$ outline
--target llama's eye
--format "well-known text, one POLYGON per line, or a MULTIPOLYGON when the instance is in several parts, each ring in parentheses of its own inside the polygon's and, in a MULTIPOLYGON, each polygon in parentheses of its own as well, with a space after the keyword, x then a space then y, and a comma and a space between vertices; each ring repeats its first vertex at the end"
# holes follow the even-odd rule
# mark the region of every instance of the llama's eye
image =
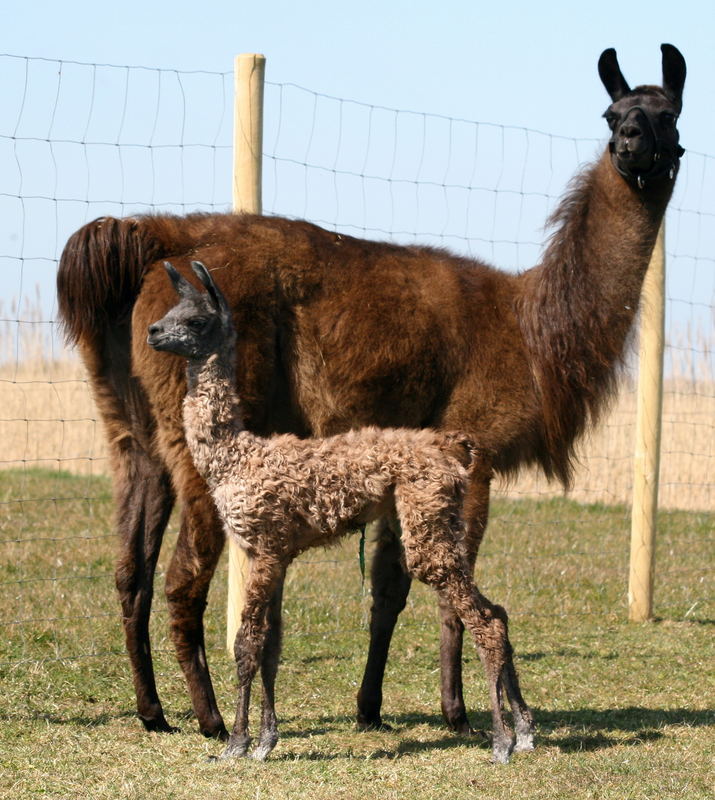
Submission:
POLYGON ((610 129, 613 130, 615 126, 618 119, 618 115, 613 112, 608 111, 603 115, 610 129))
POLYGON ((208 320, 203 318, 195 318, 188 321, 187 325, 192 331, 199 332, 203 331, 208 325, 208 320))
POLYGON ((660 115, 660 120, 662 124, 666 127, 673 127, 677 119, 676 115, 670 112, 662 112, 660 115))

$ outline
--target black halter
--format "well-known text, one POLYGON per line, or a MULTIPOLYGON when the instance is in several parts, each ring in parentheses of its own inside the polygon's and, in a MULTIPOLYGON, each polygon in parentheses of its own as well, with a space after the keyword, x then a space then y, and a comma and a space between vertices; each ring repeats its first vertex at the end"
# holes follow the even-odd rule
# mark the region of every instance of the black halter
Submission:
MULTIPOLYGON (((658 136, 649 114, 641 105, 634 105, 625 113, 624 122, 633 111, 640 111, 648 124, 653 140, 655 149, 650 169, 637 175, 632 174, 621 167, 616 157, 613 163, 618 173, 627 180, 635 179, 639 189, 643 190, 647 181, 667 175, 670 180, 674 179, 676 166, 680 158, 686 151, 678 144, 674 151, 666 150, 661 140, 658 136)), ((615 155, 615 149, 617 130, 614 130, 609 141, 609 151, 615 155)))

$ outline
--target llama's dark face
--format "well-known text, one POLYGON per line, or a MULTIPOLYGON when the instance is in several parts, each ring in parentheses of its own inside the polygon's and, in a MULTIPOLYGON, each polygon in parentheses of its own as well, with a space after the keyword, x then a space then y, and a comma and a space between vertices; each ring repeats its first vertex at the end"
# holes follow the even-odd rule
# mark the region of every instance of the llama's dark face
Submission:
POLYGON ((171 352, 192 361, 202 361, 227 346, 232 346, 235 338, 229 310, 225 299, 205 268, 200 262, 192 262, 192 267, 208 291, 203 293, 194 287, 169 264, 164 264, 180 299, 179 303, 170 309, 164 317, 148 327, 147 343, 156 350, 171 352))
POLYGON ((613 164, 619 173, 642 188, 648 183, 664 180, 673 180, 683 151, 679 144, 677 121, 682 105, 682 93, 686 71, 685 62, 679 51, 671 45, 663 44, 661 48, 663 55, 663 87, 641 86, 631 90, 621 73, 614 49, 605 50, 599 61, 599 74, 613 102, 604 115, 612 133, 609 145, 613 164))

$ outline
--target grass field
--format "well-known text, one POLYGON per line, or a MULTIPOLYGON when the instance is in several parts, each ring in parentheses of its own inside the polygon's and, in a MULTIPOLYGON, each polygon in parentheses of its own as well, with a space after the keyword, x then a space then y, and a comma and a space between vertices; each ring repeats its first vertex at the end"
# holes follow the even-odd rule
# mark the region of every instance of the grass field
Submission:
MULTIPOLYGON (((221 795, 239 798, 584 798, 711 798, 715 757, 715 639, 715 603, 712 573, 714 513, 673 512, 661 513, 657 562, 656 622, 639 626, 625 623, 628 513, 624 506, 581 505, 569 500, 498 500, 476 572, 481 588, 511 612, 511 636, 526 698, 534 708, 539 731, 536 751, 515 756, 508 767, 492 766, 485 741, 455 736, 443 729, 438 711, 437 618, 432 595, 415 585, 397 631, 385 683, 384 716, 396 729, 391 733, 357 733, 353 724, 354 698, 363 663, 369 598, 361 585, 355 537, 338 549, 311 553, 291 569, 286 596, 286 638, 277 694, 282 737, 269 762, 206 763, 206 755, 219 753, 221 744, 200 738, 167 636, 162 583, 176 526, 168 534, 158 574, 154 636, 159 687, 169 720, 182 731, 171 736, 144 733, 133 713, 133 694, 112 577, 114 547, 109 486, 105 478, 29 469, 3 471, 0 492, 0 584, 2 591, 0 658, 0 796, 70 798, 189 798, 221 795)), ((225 567, 222 562, 212 586, 207 617, 210 656, 219 703, 227 719, 232 717, 235 685, 232 664, 224 649, 225 567)), ((486 696, 479 662, 470 646, 466 651, 466 694, 474 725, 487 729, 486 696)))

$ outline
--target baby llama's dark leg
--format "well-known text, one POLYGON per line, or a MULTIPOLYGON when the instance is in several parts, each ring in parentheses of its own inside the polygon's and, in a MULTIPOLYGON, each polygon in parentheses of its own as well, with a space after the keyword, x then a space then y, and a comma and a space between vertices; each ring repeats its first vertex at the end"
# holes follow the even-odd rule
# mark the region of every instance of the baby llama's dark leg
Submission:
MULTIPOLYGON (((515 751, 529 751, 534 749, 534 738, 535 726, 532 713, 523 698, 520 688, 517 673, 511 657, 504 668, 502 679, 512 711, 516 736, 515 751)), ((506 612, 504 612, 506 625, 506 612)))
POLYGON ((273 593, 279 583, 282 572, 278 565, 257 557, 252 559, 248 579, 246 584, 241 626, 237 633, 234 646, 238 681, 238 696, 235 721, 226 747, 220 757, 222 759, 246 756, 250 743, 248 720, 250 701, 251 685, 262 659, 262 652, 268 629, 267 611, 273 593))
MULTIPOLYGON (((449 728, 458 733, 467 734, 474 733, 467 715, 463 694, 462 662, 463 646, 463 624, 450 604, 440 598, 441 631, 440 636, 441 704, 443 716, 449 728)), ((469 574, 473 575, 476 558, 487 525, 489 506, 491 471, 488 464, 480 464, 478 468, 473 467, 463 509, 463 515, 466 525, 465 548, 469 566, 469 574)))
POLYGON ((263 688, 261 727, 258 744, 251 754, 254 759, 263 761, 274 748, 278 740, 278 728, 275 707, 275 683, 278 670, 281 648, 282 626, 282 607, 283 581, 281 580, 272 597, 269 605, 267 614, 268 630, 263 650, 261 665, 261 672, 263 688))
POLYGON ((526 750, 533 748, 533 717, 521 694, 517 674, 513 662, 513 652, 508 636, 508 618, 504 609, 485 598, 473 583, 465 581, 463 577, 454 575, 447 578, 439 592, 448 598, 473 637, 487 674, 493 722, 493 761, 500 763, 507 763, 512 749, 526 750), (515 746, 511 733, 505 723, 502 714, 502 686, 506 690, 512 713, 517 737, 515 746))

